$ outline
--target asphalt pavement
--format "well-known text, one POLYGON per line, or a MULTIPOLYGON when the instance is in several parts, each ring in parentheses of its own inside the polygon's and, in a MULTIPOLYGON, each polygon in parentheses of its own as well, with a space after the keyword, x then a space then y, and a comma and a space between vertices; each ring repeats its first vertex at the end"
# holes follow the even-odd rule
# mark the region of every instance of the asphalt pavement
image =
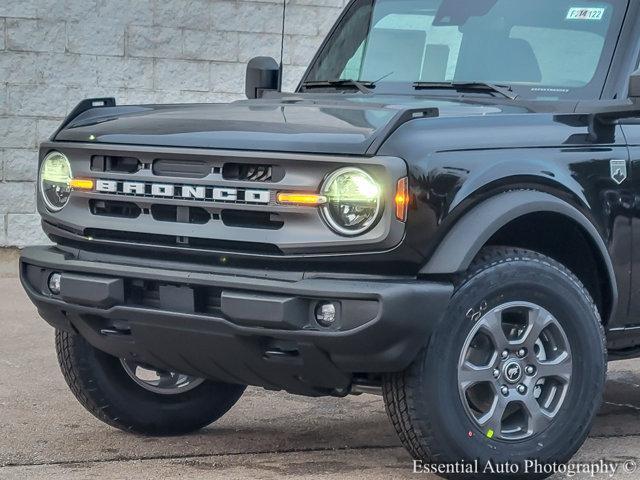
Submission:
MULTIPOLYGON (((402 449, 386 418, 382 398, 370 394, 342 399, 326 398, 314 399, 250 388, 236 406, 220 421, 196 434, 167 438, 148 438, 124 433, 102 424, 83 409, 69 391, 58 369, 53 343, 53 331, 38 316, 12 272, 16 271, 15 255, 0 251, 0 448, 0 479, 174 479, 298 478, 343 479, 347 478, 378 479, 415 477, 410 456, 402 449)), ((640 360, 611 363, 605 401, 589 439, 573 460, 577 462, 613 462, 619 467, 614 478, 640 479, 640 472, 626 473, 623 468, 640 461, 640 360)), ((572 477, 580 479, 592 478, 588 473, 572 477)), ((432 475, 422 474, 419 478, 432 479, 432 475)), ((594 478, 610 478, 606 474, 594 478)))

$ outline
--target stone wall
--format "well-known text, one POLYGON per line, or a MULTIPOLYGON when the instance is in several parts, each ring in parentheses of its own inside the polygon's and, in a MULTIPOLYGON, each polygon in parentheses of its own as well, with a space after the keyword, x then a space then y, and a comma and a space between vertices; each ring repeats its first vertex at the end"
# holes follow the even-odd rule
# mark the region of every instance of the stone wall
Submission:
MULTIPOLYGON (((115 96, 118 103, 214 102, 235 100, 243 97, 245 63, 254 56, 267 55, 280 59, 282 0, 0 0, 0 246, 22 246, 45 241, 35 209, 35 186, 38 144, 49 136, 68 112, 82 99, 88 97, 115 96)), ((285 68, 284 90, 292 90, 322 39, 348 0, 288 0, 284 58, 285 68)))

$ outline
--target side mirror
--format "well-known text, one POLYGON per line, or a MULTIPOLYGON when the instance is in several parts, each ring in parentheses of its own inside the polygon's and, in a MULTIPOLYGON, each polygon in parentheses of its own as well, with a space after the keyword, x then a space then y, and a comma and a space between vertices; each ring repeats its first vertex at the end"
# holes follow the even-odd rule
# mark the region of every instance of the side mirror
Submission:
POLYGON ((276 60, 270 57, 255 57, 248 62, 246 73, 246 79, 245 90, 247 98, 252 99, 261 98, 266 90, 277 91, 279 87, 280 68, 276 60))
POLYGON ((631 74, 629 78, 628 97, 628 101, 621 105, 619 104, 596 106, 591 102, 586 102, 582 106, 579 102, 573 113, 586 114, 589 133, 589 137, 593 142, 602 143, 613 143, 615 138, 615 126, 618 121, 630 118, 640 118, 640 68, 631 74))
POLYGON ((633 72, 630 77, 629 82, 629 90, 628 95, 629 99, 636 103, 640 103, 640 69, 633 72))

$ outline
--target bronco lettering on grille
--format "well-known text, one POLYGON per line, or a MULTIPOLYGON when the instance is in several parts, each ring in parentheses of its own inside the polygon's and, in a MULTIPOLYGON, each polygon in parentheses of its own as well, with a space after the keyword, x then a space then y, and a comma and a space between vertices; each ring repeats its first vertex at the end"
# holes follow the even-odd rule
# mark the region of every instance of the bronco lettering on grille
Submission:
POLYGON ((270 203, 271 192, 267 190, 243 189, 236 188, 194 185, 180 185, 122 181, 98 179, 95 183, 95 191, 102 193, 123 194, 128 195, 162 197, 181 199, 207 200, 225 202, 236 202, 266 204, 270 203))

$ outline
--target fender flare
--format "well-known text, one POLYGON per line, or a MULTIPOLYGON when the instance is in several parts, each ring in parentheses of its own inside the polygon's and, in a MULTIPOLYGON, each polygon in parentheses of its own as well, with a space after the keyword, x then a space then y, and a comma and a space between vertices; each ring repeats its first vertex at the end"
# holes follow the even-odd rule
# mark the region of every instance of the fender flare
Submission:
MULTIPOLYGON (((510 222, 527 214, 545 212, 563 215, 581 226, 598 253, 608 275, 608 283, 611 290, 612 310, 616 308, 618 297, 617 284, 611 259, 603 239, 591 221, 574 206, 548 193, 537 191, 521 190, 502 193, 482 202, 463 215, 445 236, 429 260, 420 271, 420 275, 453 274, 467 270, 474 258, 493 235, 510 222)), ((614 314, 613 310, 605 317, 609 318, 614 314)))

